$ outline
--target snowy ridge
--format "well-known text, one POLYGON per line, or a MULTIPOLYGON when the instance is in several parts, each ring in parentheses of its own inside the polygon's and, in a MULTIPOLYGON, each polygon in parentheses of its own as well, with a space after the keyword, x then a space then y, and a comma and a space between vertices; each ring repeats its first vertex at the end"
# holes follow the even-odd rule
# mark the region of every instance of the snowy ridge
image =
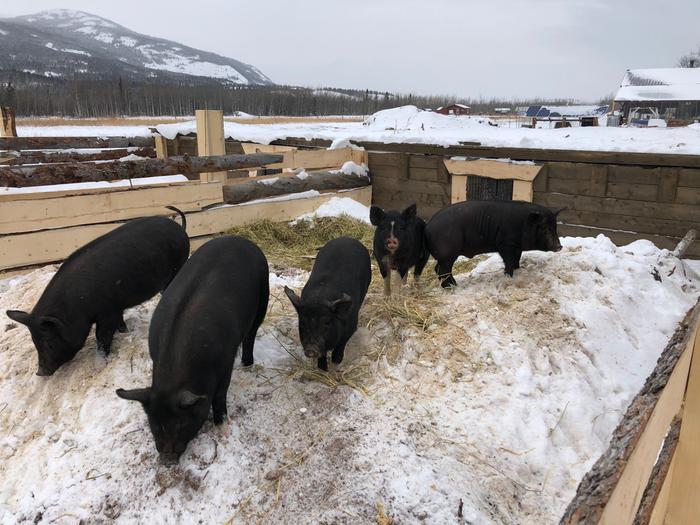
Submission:
POLYGON ((79 11, 60 9, 41 12, 33 15, 0 20, 0 44, 5 52, 0 59, 0 67, 4 69, 24 69, 50 72, 52 76, 69 76, 74 70, 83 70, 98 75, 136 77, 151 77, 165 74, 206 79, 235 84, 264 85, 273 83, 256 68, 233 59, 191 48, 181 44, 140 34, 98 16, 79 11), (43 47, 54 52, 50 57, 36 47, 43 47), (28 28, 32 31, 32 35, 27 35, 28 28))

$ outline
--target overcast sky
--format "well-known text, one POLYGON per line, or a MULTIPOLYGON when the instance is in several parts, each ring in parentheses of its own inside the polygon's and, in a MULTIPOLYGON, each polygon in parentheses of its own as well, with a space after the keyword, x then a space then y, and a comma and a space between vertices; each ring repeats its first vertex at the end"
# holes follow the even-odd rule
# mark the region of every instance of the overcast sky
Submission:
POLYGON ((128 0, 110 1, 78 0, 1 0, 0 17, 27 14, 46 9, 61 8, 83 10, 109 19, 133 30, 228 56, 254 65, 277 83, 310 86, 326 86, 479 97, 562 97, 593 101, 616 90, 626 68, 673 67, 680 55, 700 46, 700 0, 490 0, 480 1, 458 0, 186 0, 128 0))

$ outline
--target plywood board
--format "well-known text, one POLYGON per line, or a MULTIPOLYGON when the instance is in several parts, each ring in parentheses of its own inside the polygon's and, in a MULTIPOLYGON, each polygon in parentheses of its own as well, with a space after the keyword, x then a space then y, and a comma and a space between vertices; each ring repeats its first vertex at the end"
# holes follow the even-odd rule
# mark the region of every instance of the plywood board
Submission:
POLYGON ((462 160, 444 159, 445 166, 449 172, 454 175, 474 175, 497 179, 508 179, 529 181, 533 181, 540 171, 543 166, 532 164, 524 164, 481 159, 477 160, 462 160))
POLYGON ((196 182, 176 186, 136 188, 132 190, 47 198, 36 200, 17 200, 3 203, 0 207, 0 234, 8 234, 73 226, 112 222, 139 217, 169 213, 164 207, 170 205, 185 211, 198 211, 207 206, 222 202, 222 183, 203 184, 196 182))

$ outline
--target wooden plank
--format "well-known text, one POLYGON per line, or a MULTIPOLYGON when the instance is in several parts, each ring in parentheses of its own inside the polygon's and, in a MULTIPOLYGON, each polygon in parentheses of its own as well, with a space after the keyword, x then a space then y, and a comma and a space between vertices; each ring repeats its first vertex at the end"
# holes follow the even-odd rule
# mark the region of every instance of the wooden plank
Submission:
POLYGON ((156 150, 156 157, 160 159, 166 159, 169 157, 168 150, 168 140, 164 137, 160 135, 156 135, 154 138, 156 150))
MULTIPOLYGON (((341 193, 327 193, 316 197, 284 201, 273 201, 215 208, 199 212, 187 214, 188 226, 188 234, 192 237, 215 234, 250 221, 265 218, 276 221, 291 220, 305 213, 311 213, 334 196, 340 195, 354 199, 368 206, 372 200, 372 190, 370 185, 359 189, 345 191, 341 193)), ((81 246, 119 226, 122 222, 69 227, 60 229, 10 235, 0 236, 0 270, 5 270, 61 261, 81 246)))
POLYGON ((534 202, 540 204, 554 208, 564 207, 575 210, 614 214, 688 221, 695 222, 700 219, 700 211, 697 206, 678 204, 671 204, 608 198, 602 198, 579 195, 567 195, 559 193, 544 193, 535 191, 534 196, 534 202))
POLYGON ((0 136, 5 137, 17 137, 16 123, 15 118, 15 112, 13 108, 9 107, 0 107, 0 136))
POLYGON ((591 173, 590 184, 590 194, 593 196, 605 197, 606 196, 608 180, 608 166, 602 165, 594 165, 591 173))
POLYGON ((513 183, 512 199, 521 201, 532 202, 533 198, 533 191, 532 182, 525 181, 519 180, 514 180, 513 183))
POLYGON ((387 179, 398 180, 402 177, 399 176, 399 168, 396 166, 378 165, 370 165, 369 171, 370 171, 372 177, 379 177, 387 179))
POLYGON ((402 153, 388 153, 368 152, 368 157, 370 169, 372 169, 377 166, 387 166, 394 167, 398 166, 402 158, 406 154, 402 153))
MULTIPOLYGON (((197 142, 197 146, 198 156, 216 156, 225 155, 226 151, 224 135, 224 123, 222 110, 196 110, 197 142)), ((201 182, 225 182, 227 175, 226 171, 221 171, 217 172, 207 172, 199 174, 201 182)))
POLYGON ((290 146, 282 146, 268 145, 253 143, 240 143, 241 148, 244 153, 283 153, 296 150, 295 148, 290 146))
POLYGON ((591 177, 595 164, 584 164, 568 162, 558 162, 554 163, 548 163, 549 172, 549 176, 554 179, 562 179, 568 181, 576 181, 587 182, 591 180, 591 177))
POLYGON ((409 179, 416 180, 438 182, 438 169, 425 168, 409 167, 409 179))
POLYGON ((635 166, 613 165, 609 167, 609 174, 608 181, 612 183, 644 184, 653 185, 658 185, 661 171, 658 167, 640 166, 635 166))
POLYGON ((674 456, 678 443, 681 425, 681 418, 677 414, 673 420, 664 441, 646 487, 642 496, 638 510, 634 520, 633 525, 648 525, 650 522, 657 506, 663 506, 665 510, 668 503, 668 495, 669 485, 665 482, 669 477, 674 460, 674 456))
POLYGON ((672 459, 671 464, 665 478, 659 494, 647 525, 664 525, 664 522, 667 510, 670 493, 670 488, 673 475, 675 460, 675 455, 672 459))
POLYGON ((606 196, 613 198, 656 202, 658 190, 658 186, 656 185, 637 184, 608 182, 606 196))
POLYGON ((409 155, 409 168, 425 168, 435 170, 437 170, 440 165, 444 164, 443 157, 439 156, 429 155, 409 155))
POLYGON ((9 234, 117 221, 166 213, 164 206, 172 205, 184 211, 197 211, 206 206, 222 202, 222 183, 201 184, 197 183, 188 183, 179 186, 123 188, 123 191, 50 198, 38 200, 17 200, 4 203, 0 210, 0 234, 9 234))
MULTIPOLYGON (((39 200, 78 195, 89 195, 132 190, 127 186, 110 185, 91 188, 84 188, 63 190, 40 192, 20 193, 6 192, 0 188, 0 203, 11 202, 18 200, 26 201, 27 200, 39 200)), ((193 181, 183 181, 179 182, 154 184, 140 184, 135 188, 160 188, 193 184, 193 181)), ((55 188, 61 188, 61 185, 56 185, 55 188)))
POLYGON ((657 196, 657 202, 674 202, 676 199, 676 194, 678 183, 678 168, 660 168, 659 181, 657 196))
POLYGON ((676 194, 675 202, 681 204, 700 205, 700 188, 678 187, 676 194))
POLYGON ((556 178, 552 176, 553 170, 550 172, 549 185, 549 191, 559 193, 573 195, 581 195, 592 196, 594 189, 591 184, 590 175, 588 179, 582 180, 572 179, 568 180, 560 178, 556 178))
POLYGON ((548 182, 549 178, 550 164, 548 163, 543 166, 543 167, 533 182, 533 191, 542 192, 548 192, 548 182))
POLYGON ((680 238, 691 229, 700 230, 700 217, 695 221, 684 221, 627 215, 571 210, 563 210, 558 217, 562 223, 580 225, 647 234, 653 234, 680 238))
POLYGON ((687 187, 700 187, 700 169, 695 169, 679 168, 678 171, 679 171, 678 186, 687 187))
POLYGON ((467 200, 467 175, 452 175, 451 196, 451 203, 463 202, 467 200))
MULTIPOLYGON (((654 243, 657 247, 664 249, 673 249, 680 239, 679 237, 661 236, 650 234, 619 231, 602 228, 587 226, 567 224, 558 224, 558 236, 587 237, 595 237, 602 234, 609 238, 612 242, 618 246, 623 246, 638 240, 643 239, 649 240, 654 243)), ((698 247, 698 243, 693 243, 686 254, 686 257, 693 258, 700 254, 698 247)))
POLYGON ((630 405, 611 438, 610 445, 580 483, 575 496, 567 508, 559 525, 587 524, 614 525, 627 525, 632 523, 643 493, 672 420, 679 410, 683 399, 692 352, 687 351, 690 342, 694 341, 700 310, 700 300, 686 315, 676 329, 661 355, 654 370, 630 405))
POLYGON ((542 167, 541 165, 518 163, 479 159, 475 160, 463 160, 445 159, 444 162, 449 173, 461 175, 474 175, 497 179, 507 179, 531 181, 538 175, 542 167))
POLYGON ((372 183, 375 188, 375 193, 381 194, 384 191, 402 191, 420 194, 438 195, 443 196, 448 200, 451 196, 451 190, 450 186, 436 182, 412 180, 405 181, 377 176, 373 172, 371 175, 372 183))
POLYGON ((698 330, 694 340, 686 352, 693 352, 692 361, 688 378, 681 427, 669 497, 668 506, 665 523, 669 525, 684 525, 696 522, 700 517, 700 499, 698 492, 700 485, 700 444, 698 440, 700 433, 700 330, 698 330))

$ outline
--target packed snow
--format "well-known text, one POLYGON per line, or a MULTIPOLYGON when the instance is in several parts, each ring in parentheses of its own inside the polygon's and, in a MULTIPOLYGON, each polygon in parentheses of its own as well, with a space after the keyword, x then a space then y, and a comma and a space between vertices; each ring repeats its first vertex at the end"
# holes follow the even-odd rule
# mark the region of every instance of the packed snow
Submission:
MULTIPOLYGON (((293 268, 272 268, 270 310, 256 341, 254 366, 245 370, 237 363, 228 396, 229 421, 217 428, 208 421, 175 467, 160 466, 142 407, 117 398, 114 389, 147 386, 152 368, 147 349, 148 323, 158 298, 125 312, 129 333, 117 334, 112 356, 96 356, 94 335, 72 361, 50 378, 35 377, 36 358, 28 330, 7 320, 0 327, 0 515, 0 521, 47 523, 62 521, 284 523, 375 523, 384 512, 398 523, 455 523, 460 500, 464 501, 464 523, 556 524, 580 480, 605 447, 628 403, 640 388, 678 322, 699 295, 698 269, 643 240, 619 249, 605 237, 592 238, 563 238, 560 253, 526 252, 513 280, 505 275, 498 255, 482 256, 467 271, 456 275, 458 288, 445 292, 432 280, 419 291, 406 288, 390 301, 421 312, 415 323, 402 324, 369 314, 388 305, 378 286, 370 291, 361 314, 361 327, 349 343, 344 363, 338 367, 356 386, 329 386, 303 368, 294 312, 283 293, 284 284, 300 290, 309 274, 293 268), (658 283, 651 274, 655 268, 663 278, 658 283)), ((56 270, 53 265, 0 282, 0 309, 31 308, 56 270)), ((331 207, 338 213, 344 206, 335 202, 331 207)))
POLYGON ((346 216, 357 219, 369 224, 369 207, 366 206, 351 198, 343 197, 333 197, 328 201, 320 205, 314 213, 303 215, 296 220, 308 220, 320 217, 329 217, 346 216))
MULTIPOLYGON (((333 147, 343 147, 355 142, 367 141, 389 143, 413 143, 449 146, 472 143, 493 147, 641 152, 687 154, 700 155, 700 130, 695 126, 666 128, 586 127, 551 129, 536 129, 498 126, 496 121, 482 117, 442 115, 418 109, 413 105, 378 112, 363 123, 342 121, 334 122, 305 122, 281 124, 256 124, 225 122, 225 136, 236 140, 267 144, 290 137, 331 140, 333 147)), ((152 134, 149 126, 129 126, 92 127, 88 126, 18 127, 18 133, 27 136, 146 136, 152 134)), ((196 122, 156 125, 158 132, 168 138, 196 132, 196 122)))

